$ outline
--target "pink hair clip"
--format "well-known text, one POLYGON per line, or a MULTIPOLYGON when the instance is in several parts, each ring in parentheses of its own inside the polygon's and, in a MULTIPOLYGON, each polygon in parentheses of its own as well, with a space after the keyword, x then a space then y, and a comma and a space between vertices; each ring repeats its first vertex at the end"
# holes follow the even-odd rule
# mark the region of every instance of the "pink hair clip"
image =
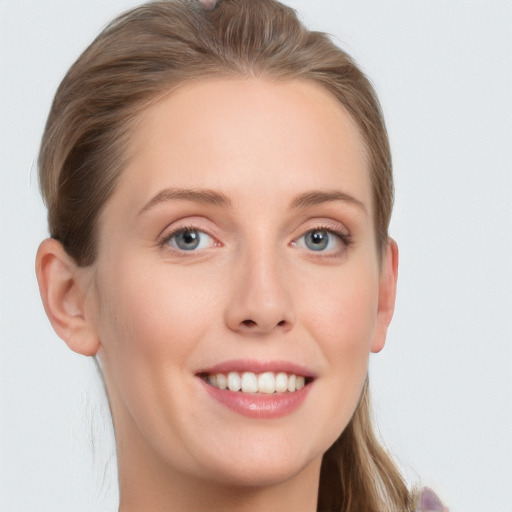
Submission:
POLYGON ((425 486, 420 492, 418 498, 416 512, 448 512, 448 508, 444 506, 440 499, 433 490, 425 486))
POLYGON ((203 10, 210 11, 214 10, 217 4, 217 0, 199 0, 199 3, 203 10))

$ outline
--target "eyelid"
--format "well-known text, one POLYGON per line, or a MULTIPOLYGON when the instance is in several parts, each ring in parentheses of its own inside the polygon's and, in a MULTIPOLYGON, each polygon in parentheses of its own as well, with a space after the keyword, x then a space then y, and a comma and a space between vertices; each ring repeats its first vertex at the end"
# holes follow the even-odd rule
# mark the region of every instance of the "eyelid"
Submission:
POLYGON ((307 252, 314 254, 319 257, 323 257, 336 256, 344 252, 352 243, 352 238, 348 230, 339 221, 323 221, 314 224, 292 240, 291 245, 298 247, 298 241, 304 237, 309 233, 316 231, 325 231, 331 235, 336 236, 339 241, 343 246, 341 249, 334 249, 318 251, 315 251, 308 248, 304 247, 307 252))
POLYGON ((343 238, 350 238, 350 231, 343 222, 326 217, 328 218, 312 218, 306 221, 301 223, 301 228, 296 231, 300 234, 295 238, 298 238, 308 232, 318 230, 323 230, 331 232, 338 235, 343 238))
MULTIPOLYGON (((157 238, 157 245, 160 247, 178 254, 183 255, 187 253, 196 253, 214 247, 220 247, 224 244, 219 241, 219 237, 213 233, 214 230, 204 226, 204 222, 199 218, 201 220, 187 219, 177 220, 165 228, 157 238), (170 239, 178 234, 187 231, 196 231, 205 235, 211 239, 212 243, 207 247, 187 250, 174 247, 169 243, 170 239)), ((352 244, 352 238, 350 232, 341 222, 331 219, 317 219, 319 220, 307 223, 307 229, 303 226, 299 235, 294 237, 290 243, 290 245, 297 247, 300 239, 313 231, 325 231, 337 238, 343 247, 339 249, 333 249, 316 251, 306 248, 304 249, 311 253, 316 253, 316 256, 321 257, 336 256, 341 253, 352 244)))
POLYGON ((184 224, 180 224, 174 227, 168 227, 162 231, 157 240, 158 246, 174 252, 180 254, 197 252, 205 249, 205 248, 190 250, 181 249, 177 247, 173 247, 170 243, 171 239, 178 234, 189 231, 195 231, 203 234, 209 237, 214 242, 207 248, 220 246, 222 245, 219 241, 217 237, 212 234, 210 230, 200 226, 199 223, 191 222, 184 224))

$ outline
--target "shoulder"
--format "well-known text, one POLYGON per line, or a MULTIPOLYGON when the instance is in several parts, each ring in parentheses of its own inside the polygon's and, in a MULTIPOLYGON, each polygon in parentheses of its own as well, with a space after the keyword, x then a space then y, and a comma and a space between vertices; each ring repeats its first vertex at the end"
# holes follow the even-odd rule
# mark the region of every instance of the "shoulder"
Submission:
POLYGON ((448 508, 444 506, 440 499, 435 492, 431 489, 427 487, 423 487, 419 493, 416 500, 416 507, 414 512, 448 512, 448 508))

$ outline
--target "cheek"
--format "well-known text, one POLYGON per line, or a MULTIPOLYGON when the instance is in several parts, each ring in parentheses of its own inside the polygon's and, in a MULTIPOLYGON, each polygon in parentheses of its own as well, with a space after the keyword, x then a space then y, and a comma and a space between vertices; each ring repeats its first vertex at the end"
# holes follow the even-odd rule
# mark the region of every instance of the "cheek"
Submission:
POLYGON ((315 405, 315 414, 304 420, 304 429, 313 441, 311 457, 327 450, 347 426, 358 404, 367 374, 368 360, 376 324, 378 305, 378 271, 373 252, 369 252, 349 261, 346 266, 317 268, 308 265, 294 266, 289 264, 287 276, 283 281, 294 308, 296 325, 292 335, 297 350, 313 350, 315 364, 319 361, 320 375, 317 385, 312 391, 312 400, 315 405))
POLYGON ((378 281, 371 272, 347 272, 347 276, 334 279, 325 285, 321 293, 309 293, 308 306, 305 310, 308 317, 309 330, 321 345, 324 351, 328 352, 330 357, 344 357, 348 354, 368 356, 374 332, 378 306, 378 281))
POLYGON ((208 288, 201 283, 195 282, 193 276, 170 274, 170 269, 166 272, 155 272, 136 264, 125 267, 118 267, 109 276, 108 285, 103 287, 101 316, 104 329, 104 340, 107 350, 117 350, 118 354, 125 362, 137 355, 133 363, 141 364, 147 359, 151 360, 169 357, 167 364, 181 363, 204 328, 202 320, 211 314, 211 300, 208 296, 208 288), (198 288, 202 289, 202 293, 195 293, 198 288), (201 310, 201 317, 196 313, 201 310), (131 272, 134 267, 137 271, 131 272))
POLYGON ((350 277, 340 278, 337 285, 326 285, 323 293, 315 295, 316 301, 311 300, 307 320, 308 331, 314 337, 323 357, 324 363, 323 379, 319 380, 318 395, 318 402, 322 407, 328 419, 325 424, 331 426, 330 434, 326 437, 331 444, 345 428, 356 409, 367 374, 369 355, 375 331, 378 301, 378 287, 377 280, 367 268, 366 272, 350 272, 350 277))
POLYGON ((187 395, 191 380, 192 358, 205 334, 212 323, 212 296, 202 280, 194 281, 188 272, 172 273, 167 265, 155 270, 155 266, 144 266, 140 260, 126 258, 118 266, 111 266, 101 279, 98 329, 102 344, 102 355, 109 392, 118 421, 125 424, 132 424, 126 412, 134 419, 146 436, 156 443, 166 443, 159 437, 161 433, 176 430, 175 411, 184 409, 181 397, 187 395))

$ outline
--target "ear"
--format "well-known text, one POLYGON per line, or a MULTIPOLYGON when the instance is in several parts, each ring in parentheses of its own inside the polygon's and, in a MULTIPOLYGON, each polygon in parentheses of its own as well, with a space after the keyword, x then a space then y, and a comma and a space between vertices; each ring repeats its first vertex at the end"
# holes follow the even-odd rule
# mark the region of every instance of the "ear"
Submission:
POLYGON ((45 311, 56 333, 64 340, 71 350, 86 356, 95 355, 101 345, 93 324, 87 314, 85 306, 89 280, 85 279, 85 269, 78 267, 72 258, 68 256, 63 247, 59 242, 53 239, 46 239, 39 247, 36 258, 36 272, 40 293, 45 311))
POLYGON ((396 242, 390 238, 386 246, 382 261, 379 282, 379 295, 377 316, 375 334, 371 349, 372 352, 376 353, 382 350, 386 340, 387 330, 393 316, 395 304, 398 272, 398 262, 399 258, 398 249, 396 242))

